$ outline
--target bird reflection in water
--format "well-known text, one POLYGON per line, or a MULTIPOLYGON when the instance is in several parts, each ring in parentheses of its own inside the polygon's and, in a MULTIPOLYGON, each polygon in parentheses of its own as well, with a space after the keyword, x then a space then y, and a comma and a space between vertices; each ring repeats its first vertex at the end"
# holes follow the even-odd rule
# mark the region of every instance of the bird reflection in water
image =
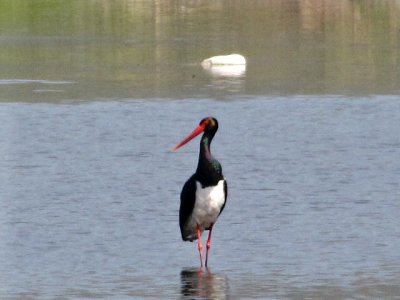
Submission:
POLYGON ((229 295, 228 280, 226 276, 212 273, 209 269, 188 268, 182 270, 180 275, 181 279, 181 299, 229 299, 229 295))

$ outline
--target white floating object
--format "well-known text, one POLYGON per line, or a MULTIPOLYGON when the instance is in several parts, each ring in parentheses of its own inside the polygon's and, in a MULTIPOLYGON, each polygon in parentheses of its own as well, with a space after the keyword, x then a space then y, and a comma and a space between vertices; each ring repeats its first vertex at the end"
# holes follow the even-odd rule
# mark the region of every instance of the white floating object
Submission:
POLYGON ((245 75, 246 69, 246 61, 245 57, 239 54, 231 54, 229 55, 224 55, 211 57, 206 59, 201 62, 201 66, 208 72, 213 76, 222 77, 241 77, 245 75))
POLYGON ((211 57, 206 59, 201 62, 202 67, 205 68, 209 68, 216 65, 246 65, 246 61, 245 57, 239 54, 231 54, 229 55, 224 55, 211 57))

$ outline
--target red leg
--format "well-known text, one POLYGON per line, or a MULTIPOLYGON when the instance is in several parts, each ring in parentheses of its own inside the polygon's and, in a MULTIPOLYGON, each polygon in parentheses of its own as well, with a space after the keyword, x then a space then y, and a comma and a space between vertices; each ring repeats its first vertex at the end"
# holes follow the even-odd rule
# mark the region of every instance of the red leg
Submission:
POLYGON ((213 225, 212 223, 209 229, 209 233, 206 246, 206 256, 205 265, 207 269, 208 259, 208 254, 211 247, 211 243, 212 231, 213 225))
POLYGON ((203 261, 202 254, 203 247, 201 237, 201 232, 200 227, 197 223, 197 231, 198 245, 198 249, 200 257, 201 267, 202 269, 203 265, 203 261))

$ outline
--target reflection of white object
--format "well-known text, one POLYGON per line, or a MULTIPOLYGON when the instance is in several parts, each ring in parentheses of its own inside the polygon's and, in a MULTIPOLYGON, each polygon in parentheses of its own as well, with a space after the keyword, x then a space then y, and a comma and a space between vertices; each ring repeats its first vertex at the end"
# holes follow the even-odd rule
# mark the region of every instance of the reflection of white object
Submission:
POLYGON ((246 71, 246 59, 242 55, 236 54, 232 54, 228 55, 218 56, 211 57, 202 61, 201 65, 205 70, 209 71, 212 75, 217 76, 223 76, 240 77, 244 75, 246 71))
POLYGON ((240 77, 244 75, 245 75, 246 70, 246 66, 244 65, 215 65, 207 68, 203 68, 205 69, 210 73, 215 76, 221 76, 240 77))
POLYGON ((218 65, 246 65, 246 61, 245 57, 239 54, 231 54, 229 55, 224 55, 211 57, 202 61, 201 65, 205 68, 210 68, 211 66, 218 65))

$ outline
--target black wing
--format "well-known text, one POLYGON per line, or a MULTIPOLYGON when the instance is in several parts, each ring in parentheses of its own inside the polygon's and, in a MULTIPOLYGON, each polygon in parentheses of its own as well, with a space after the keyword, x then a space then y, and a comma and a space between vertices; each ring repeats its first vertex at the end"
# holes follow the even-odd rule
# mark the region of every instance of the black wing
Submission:
POLYGON ((180 199, 181 197, 179 216, 179 223, 183 240, 187 240, 186 239, 184 235, 184 227, 187 221, 191 215, 194 208, 195 203, 196 185, 195 175, 192 175, 189 179, 184 185, 181 194, 180 199))
POLYGON ((228 192, 227 182, 224 178, 224 188, 225 200, 223 204, 219 213, 219 215, 221 214, 225 206, 227 198, 228 192))

